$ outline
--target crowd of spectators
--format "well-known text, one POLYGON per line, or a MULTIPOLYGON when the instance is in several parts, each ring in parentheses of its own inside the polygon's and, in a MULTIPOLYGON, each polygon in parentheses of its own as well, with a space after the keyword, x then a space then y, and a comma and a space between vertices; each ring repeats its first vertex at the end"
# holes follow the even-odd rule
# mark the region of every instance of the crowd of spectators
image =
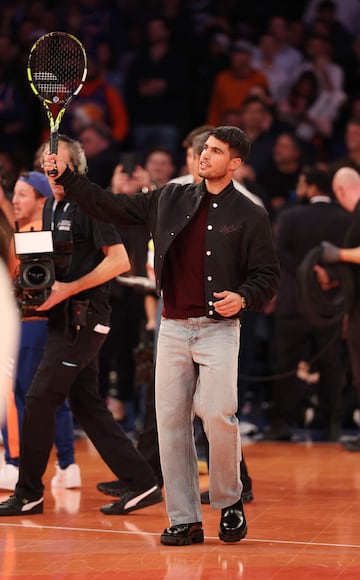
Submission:
POLYGON ((63 30, 76 35, 84 44, 89 59, 88 76, 84 88, 71 105, 63 120, 62 131, 76 138, 84 126, 94 122, 109 129, 114 143, 121 150, 133 150, 144 156, 152 147, 167 146, 177 157, 179 168, 182 162, 181 141, 190 129, 206 122, 213 125, 228 123, 243 125, 247 97, 257 94, 266 108, 267 118, 262 121, 262 131, 271 141, 281 129, 295 134, 303 143, 313 162, 330 162, 344 152, 343 136, 345 124, 350 117, 359 115, 360 27, 356 27, 353 1, 300 1, 289 7, 283 2, 261 2, 245 7, 232 0, 219 3, 212 0, 141 0, 80 0, 57 2, 38 0, 32 2, 3 0, 0 9, 0 150, 2 165, 11 164, 21 168, 31 166, 35 152, 47 133, 47 121, 40 104, 30 91, 26 77, 26 63, 31 46, 42 34, 54 30, 63 30))
POLYGON ((204 125, 235 125, 245 130, 251 139, 252 149, 239 180, 262 200, 272 219, 275 233, 278 217, 282 210, 295 202, 297 181, 303 168, 310 164, 332 173, 343 163, 360 170, 360 3, 355 0, 300 0, 293 2, 259 0, 255 3, 241 3, 235 0, 66 0, 51 2, 44 0, 2 0, 0 7, 0 166, 8 196, 20 171, 36 168, 36 152, 48 135, 48 123, 41 105, 29 88, 26 76, 27 58, 32 45, 41 35, 54 30, 62 30, 73 34, 83 42, 88 56, 89 72, 83 90, 73 100, 62 121, 61 132, 81 141, 88 157, 90 178, 104 186, 110 185, 113 169, 131 153, 143 166, 153 150, 169 156, 173 165, 173 177, 186 172, 183 140, 192 129, 204 125))

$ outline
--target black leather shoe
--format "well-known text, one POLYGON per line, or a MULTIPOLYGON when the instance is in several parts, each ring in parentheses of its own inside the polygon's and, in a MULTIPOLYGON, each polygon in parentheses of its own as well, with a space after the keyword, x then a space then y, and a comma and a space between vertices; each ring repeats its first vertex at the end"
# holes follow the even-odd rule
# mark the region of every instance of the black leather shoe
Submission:
POLYGON ((202 522, 194 522, 196 523, 183 524, 179 524, 166 528, 162 534, 160 539, 160 543, 164 545, 176 545, 178 546, 189 545, 193 543, 203 543, 204 537, 202 527, 202 522))
POLYGON ((243 509, 242 501, 240 499, 237 503, 222 510, 219 528, 219 538, 225 542, 235 542, 239 541, 245 537, 247 533, 247 524, 243 509))
POLYGON ((127 486, 120 480, 114 480, 116 481, 102 482, 97 484, 97 489, 103 493, 112 496, 116 497, 120 497, 129 490, 127 486))

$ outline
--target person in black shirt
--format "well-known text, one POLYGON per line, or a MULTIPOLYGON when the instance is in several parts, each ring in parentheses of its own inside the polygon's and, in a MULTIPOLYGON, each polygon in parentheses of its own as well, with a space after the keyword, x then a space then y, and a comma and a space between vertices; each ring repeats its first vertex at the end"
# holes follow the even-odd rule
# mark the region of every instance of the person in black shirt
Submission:
MULTIPOLYGON (((53 234, 56 280, 47 299, 37 310, 48 313, 49 337, 39 369, 27 393, 22 429, 22 447, 20 453, 19 476, 14 495, 0 504, 0 516, 43 513, 43 486, 42 480, 48 461, 54 438, 55 410, 68 398, 73 413, 108 466, 124 483, 125 490, 114 511, 113 504, 102 508, 103 513, 123 514, 162 501, 162 496, 151 468, 113 418, 99 394, 98 383, 98 352, 109 330, 110 315, 109 298, 109 280, 128 270, 130 265, 128 257, 119 235, 113 226, 100 223, 84 214, 75 201, 63 200, 64 191, 62 186, 49 179, 53 194, 46 202, 43 215, 43 229, 52 230, 53 234)), ((79 174, 84 173, 86 166, 85 157, 79 144, 62 136, 59 142, 59 153, 71 169, 79 174)))
MULTIPOLYGON (((353 167, 342 167, 336 171, 333 178, 332 187, 339 204, 348 212, 352 214, 351 223, 346 233, 342 248, 327 240, 323 241, 322 261, 330 264, 340 262, 348 263, 352 270, 354 281, 354 299, 348 315, 347 332, 347 340, 351 365, 352 383, 356 391, 358 409, 360 405, 360 331, 360 266, 360 175, 353 167)), ((347 451, 360 452, 360 433, 355 439, 342 442, 347 451)), ((321 282, 323 289, 327 291, 331 286, 323 271, 321 282)))

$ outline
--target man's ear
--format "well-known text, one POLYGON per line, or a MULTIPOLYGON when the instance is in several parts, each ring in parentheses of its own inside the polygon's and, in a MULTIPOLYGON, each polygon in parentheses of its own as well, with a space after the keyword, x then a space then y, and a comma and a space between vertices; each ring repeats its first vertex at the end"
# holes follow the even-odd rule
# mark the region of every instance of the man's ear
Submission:
POLYGON ((232 171, 234 171, 240 166, 242 162, 241 158, 237 157, 235 157, 231 159, 230 163, 230 167, 232 171))

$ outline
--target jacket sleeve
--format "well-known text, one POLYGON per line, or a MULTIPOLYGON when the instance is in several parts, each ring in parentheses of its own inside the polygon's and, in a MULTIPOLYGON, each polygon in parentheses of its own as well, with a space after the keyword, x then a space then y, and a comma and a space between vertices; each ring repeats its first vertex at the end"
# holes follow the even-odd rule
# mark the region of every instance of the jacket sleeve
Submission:
POLYGON ((115 224, 116 226, 133 225, 141 225, 148 224, 151 194, 143 194, 141 193, 131 196, 124 194, 114 194, 108 190, 104 189, 98 185, 89 181, 87 177, 75 173, 67 168, 63 174, 56 179, 57 183, 63 186, 67 197, 77 202, 80 207, 89 215, 101 221, 115 224))
POLYGON ((280 269, 274 246, 273 238, 269 220, 267 215, 264 211, 261 217, 257 220, 250 232, 247 243, 247 273, 245 281, 241 284, 238 290, 239 294, 245 297, 248 309, 262 311, 278 290, 280 275, 280 269))

